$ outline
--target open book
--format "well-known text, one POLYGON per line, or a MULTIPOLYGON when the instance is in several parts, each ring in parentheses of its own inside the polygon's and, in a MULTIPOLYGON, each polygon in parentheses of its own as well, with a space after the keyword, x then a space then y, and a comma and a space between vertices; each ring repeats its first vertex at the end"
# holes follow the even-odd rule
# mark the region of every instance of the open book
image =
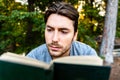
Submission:
POLYGON ((111 67, 109 66, 103 66, 103 61, 100 57, 94 56, 72 56, 64 57, 56 59, 55 59, 49 64, 30 58, 20 55, 19 55, 12 53, 8 52, 3 54, 0 56, 0 80, 109 80, 109 78, 111 67))

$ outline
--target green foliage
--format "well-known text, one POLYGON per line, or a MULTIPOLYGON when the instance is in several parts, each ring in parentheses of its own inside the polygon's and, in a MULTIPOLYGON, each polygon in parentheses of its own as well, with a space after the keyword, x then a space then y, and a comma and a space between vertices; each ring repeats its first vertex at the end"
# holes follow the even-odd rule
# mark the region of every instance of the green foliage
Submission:
MULTIPOLYGON (((69 2, 73 5, 78 5, 78 0, 28 0, 30 1, 35 5, 31 6, 34 10, 35 11, 29 11, 28 8, 29 5, 21 5, 20 3, 16 3, 15 0, 0 0, 0 53, 2 53, 8 51, 14 52, 17 53, 26 53, 33 49, 34 48, 45 42, 44 39, 44 30, 45 26, 44 19, 44 14, 43 14, 47 6, 53 2, 54 1, 64 1, 69 2), (29 30, 30 29, 32 30, 29 30)), ((95 39, 98 35, 102 34, 103 29, 104 17, 100 16, 99 13, 100 10, 98 8, 100 7, 100 3, 97 7, 93 7, 93 4, 89 3, 86 3, 83 8, 84 8, 84 11, 81 13, 85 15, 84 18, 85 19, 79 19, 78 34, 78 40, 80 41, 88 44, 97 50, 99 48, 97 43, 95 39)), ((120 31, 117 31, 117 35, 119 38, 120 36, 120 31)), ((119 23, 118 25, 117 30, 120 30, 119 26, 119 23)), ((119 22, 119 17, 118 15, 118 24, 119 22)), ((118 14, 119 15, 119 12, 118 14)))
MULTIPOLYGON (((98 33, 93 31, 95 30, 90 29, 92 24, 88 24, 87 22, 87 24, 83 22, 81 22, 78 27, 78 40, 87 44, 91 46, 97 50, 98 48, 98 47, 97 43, 95 39, 97 36, 98 35, 100 34, 96 34, 98 33)), ((85 22, 86 22, 86 21, 85 20, 85 22)))
POLYGON ((81 13, 85 15, 84 19, 80 19, 79 21, 79 25, 78 29, 79 33, 78 36, 78 40, 88 44, 94 48, 97 50, 95 51, 98 51, 99 45, 97 43, 96 39, 98 36, 99 35, 103 34, 102 33, 103 27, 104 23, 103 25, 104 19, 105 18, 99 15, 100 10, 98 9, 99 5, 98 7, 93 7, 93 5, 89 3, 86 3, 83 8, 84 10, 85 11, 81 13))
POLYGON ((1 27, 0 34, 1 35, 0 40, 2 41, 0 47, 0 51, 1 51, 0 53, 7 51, 11 51, 13 52, 20 53, 27 52, 27 48, 31 47, 29 48, 31 49, 39 44, 44 42, 44 34, 43 36, 44 30, 44 25, 45 27, 43 20, 44 22, 43 17, 43 15, 41 13, 37 12, 27 12, 23 11, 13 10, 9 16, 1 15, 0 16, 1 27), (27 21, 28 19, 32 21, 30 22, 34 24, 33 26, 32 33, 35 35, 33 39, 35 39, 36 39, 35 41, 33 40, 34 44, 35 45, 29 46, 24 46, 26 45, 25 41, 26 35, 26 27, 29 23, 27 21))
POLYGON ((117 28, 116 31, 117 29, 116 33, 116 37, 120 38, 120 23, 119 25, 120 21, 120 0, 118 5, 119 7, 118 6, 118 10, 117 23, 117 28))

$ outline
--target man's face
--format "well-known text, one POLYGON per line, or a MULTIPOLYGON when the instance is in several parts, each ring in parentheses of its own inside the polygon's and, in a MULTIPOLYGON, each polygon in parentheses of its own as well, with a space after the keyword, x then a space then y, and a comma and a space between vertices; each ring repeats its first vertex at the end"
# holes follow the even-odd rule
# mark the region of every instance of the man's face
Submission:
POLYGON ((46 23, 45 34, 45 38, 47 46, 51 56, 53 57, 51 58, 56 58, 64 56, 68 56, 70 51, 70 47, 72 42, 75 37, 76 34, 74 34, 74 30, 73 21, 66 17, 56 14, 51 14, 48 19, 46 23))

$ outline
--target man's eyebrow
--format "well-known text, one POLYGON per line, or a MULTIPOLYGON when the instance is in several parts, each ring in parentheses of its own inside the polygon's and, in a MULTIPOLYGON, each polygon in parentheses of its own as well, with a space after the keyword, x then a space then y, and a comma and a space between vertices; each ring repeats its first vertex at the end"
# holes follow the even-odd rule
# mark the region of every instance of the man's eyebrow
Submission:
MULTIPOLYGON (((60 30, 70 30, 68 28, 62 27, 60 28, 58 29, 60 30)), ((55 27, 49 26, 51 25, 46 25, 46 27, 54 29, 53 28, 55 27)))
POLYGON ((48 25, 46 25, 46 27, 50 28, 54 28, 52 26, 48 25))
POLYGON ((59 28, 59 30, 70 30, 67 28, 59 28))

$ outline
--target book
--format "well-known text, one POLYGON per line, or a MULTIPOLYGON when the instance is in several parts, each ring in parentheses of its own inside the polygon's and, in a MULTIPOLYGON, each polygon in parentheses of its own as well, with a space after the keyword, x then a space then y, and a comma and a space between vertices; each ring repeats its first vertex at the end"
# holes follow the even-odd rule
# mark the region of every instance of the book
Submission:
POLYGON ((50 64, 45 63, 41 61, 36 60, 31 58, 13 53, 8 52, 3 54, 0 57, 0 80, 109 80, 109 79, 111 68, 110 66, 105 66, 103 65, 103 61, 100 57, 96 56, 73 56, 63 57, 52 60, 50 64))

